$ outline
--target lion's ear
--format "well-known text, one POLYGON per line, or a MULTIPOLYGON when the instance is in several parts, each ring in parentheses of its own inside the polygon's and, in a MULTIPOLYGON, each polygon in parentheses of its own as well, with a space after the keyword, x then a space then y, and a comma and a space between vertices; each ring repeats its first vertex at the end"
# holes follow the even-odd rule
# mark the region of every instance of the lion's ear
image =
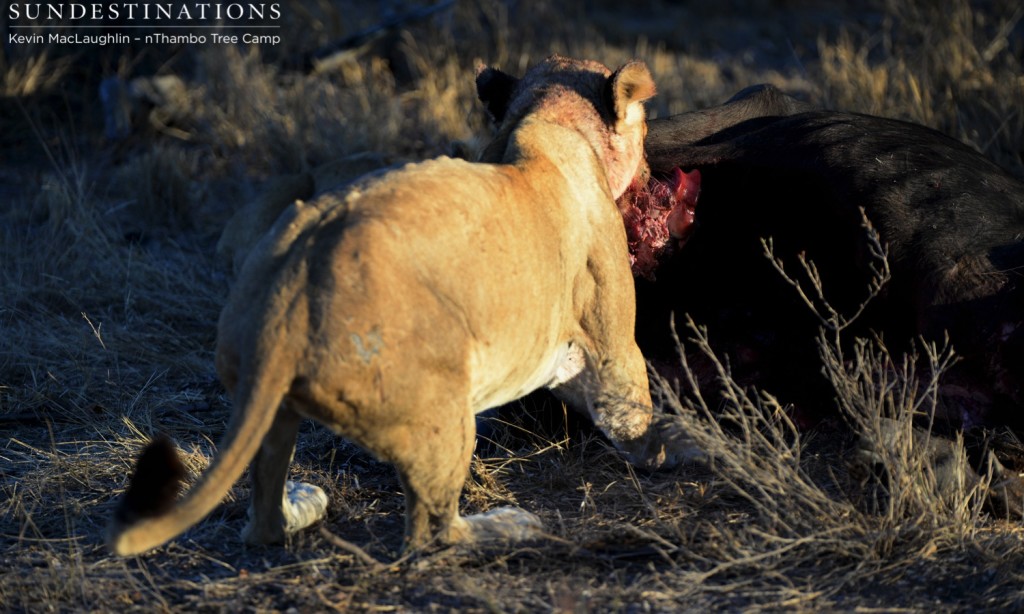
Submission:
POLYGON ((485 104, 489 113, 496 124, 500 124, 504 119, 514 89, 519 80, 499 70, 481 65, 477 70, 476 85, 479 99, 485 104))
POLYGON ((610 98, 617 122, 624 126, 631 126, 641 121, 647 116, 642 103, 655 95, 655 84, 646 64, 641 61, 631 61, 614 72, 608 80, 608 94, 610 98))

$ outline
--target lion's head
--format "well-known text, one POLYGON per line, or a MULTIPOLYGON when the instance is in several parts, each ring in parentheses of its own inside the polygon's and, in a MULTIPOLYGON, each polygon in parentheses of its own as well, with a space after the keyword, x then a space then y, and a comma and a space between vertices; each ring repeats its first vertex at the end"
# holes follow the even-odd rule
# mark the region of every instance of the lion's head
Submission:
POLYGON ((506 137, 525 115, 576 126, 590 143, 607 170, 607 177, 613 198, 619 198, 636 179, 645 182, 649 172, 643 153, 643 144, 646 133, 646 112, 642 103, 655 94, 655 86, 647 66, 641 61, 631 61, 614 72, 599 62, 573 59, 554 55, 529 69, 522 78, 514 77, 494 68, 480 67, 476 81, 479 96, 498 128, 498 136, 481 156, 483 161, 496 161, 500 158, 507 143, 506 137), (579 104, 581 98, 589 104, 579 104))

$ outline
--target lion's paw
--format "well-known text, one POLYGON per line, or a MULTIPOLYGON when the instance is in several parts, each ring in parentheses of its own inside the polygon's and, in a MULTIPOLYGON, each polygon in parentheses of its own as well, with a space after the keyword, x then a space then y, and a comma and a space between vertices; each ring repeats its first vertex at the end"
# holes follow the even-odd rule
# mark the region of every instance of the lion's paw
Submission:
POLYGON ((678 417, 667 414, 655 413, 650 426, 650 442, 646 451, 646 458, 641 459, 640 466, 649 469, 671 469, 685 462, 708 462, 707 452, 697 444, 689 433, 685 430, 678 417))
POLYGON ((537 516, 519 508, 513 507, 502 507, 483 513, 460 518, 457 529, 451 541, 469 544, 526 541, 539 538, 544 534, 543 525, 537 516))

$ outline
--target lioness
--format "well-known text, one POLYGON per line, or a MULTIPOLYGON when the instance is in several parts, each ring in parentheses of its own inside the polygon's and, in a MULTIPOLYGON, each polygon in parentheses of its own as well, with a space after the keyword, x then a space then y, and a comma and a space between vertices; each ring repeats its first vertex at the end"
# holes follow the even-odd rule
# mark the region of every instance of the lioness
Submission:
POLYGON ((233 396, 235 409, 219 454, 189 494, 173 505, 149 500, 145 493, 174 493, 162 454, 173 451, 167 442, 152 444, 142 458, 109 533, 109 546, 121 556, 144 552, 175 537, 210 513, 253 460, 250 518, 242 537, 249 543, 273 543, 323 517, 328 499, 319 487, 285 481, 300 419, 308 416, 326 425, 397 468, 406 498, 405 548, 418 548, 435 539, 448 543, 527 538, 541 528, 535 516, 513 507, 462 518, 456 509, 474 445, 474 414, 544 387, 586 412, 632 464, 652 468, 674 464, 691 450, 668 441, 663 427, 654 426, 644 360, 634 340, 635 299, 623 224, 614 201, 643 166, 644 103, 656 90, 646 65, 634 60, 613 73, 601 64, 554 56, 531 68, 521 81, 492 68, 479 71, 477 91, 500 127, 489 150, 498 163, 474 163, 444 157, 396 169, 288 208, 247 258, 220 319, 216 363, 222 381, 233 396))

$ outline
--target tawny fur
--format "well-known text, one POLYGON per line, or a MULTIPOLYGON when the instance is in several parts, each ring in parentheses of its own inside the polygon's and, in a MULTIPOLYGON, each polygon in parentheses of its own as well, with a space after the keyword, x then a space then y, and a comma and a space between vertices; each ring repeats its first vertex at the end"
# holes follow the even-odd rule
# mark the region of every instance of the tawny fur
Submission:
POLYGON ((494 164, 442 158, 409 165, 289 207, 249 255, 220 319, 216 362, 221 379, 234 397, 235 411, 220 452, 198 484, 170 512, 133 523, 114 523, 108 539, 118 554, 142 553, 175 537, 214 509, 251 460, 254 484, 250 523, 242 535, 252 543, 276 542, 322 516, 326 500, 315 486, 300 496, 285 480, 301 416, 327 425, 397 469, 406 494, 406 547, 421 547, 435 538, 447 543, 495 538, 519 539, 535 533, 536 518, 515 508, 463 519, 456 510, 474 443, 474 414, 544 386, 585 411, 632 463, 649 468, 673 463, 692 451, 661 422, 653 426, 645 363, 634 341, 635 300, 623 225, 614 200, 643 166, 644 101, 655 89, 645 65, 634 61, 613 74, 600 64, 553 57, 533 69, 520 81, 487 68, 477 77, 480 94, 500 123, 497 139, 487 151, 494 164), (495 75, 507 87, 493 88, 495 75))

